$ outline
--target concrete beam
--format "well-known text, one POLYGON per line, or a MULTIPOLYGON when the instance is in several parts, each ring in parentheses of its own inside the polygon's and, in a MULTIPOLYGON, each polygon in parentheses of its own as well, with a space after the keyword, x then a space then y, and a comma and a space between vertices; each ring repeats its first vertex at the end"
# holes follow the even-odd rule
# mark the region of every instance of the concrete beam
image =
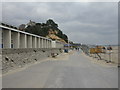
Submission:
POLYGON ((19 48, 20 46, 20 33, 18 32, 12 32, 12 36, 13 44, 13 48, 19 48))
POLYGON ((3 30, 3 48, 11 48, 11 30, 3 30))

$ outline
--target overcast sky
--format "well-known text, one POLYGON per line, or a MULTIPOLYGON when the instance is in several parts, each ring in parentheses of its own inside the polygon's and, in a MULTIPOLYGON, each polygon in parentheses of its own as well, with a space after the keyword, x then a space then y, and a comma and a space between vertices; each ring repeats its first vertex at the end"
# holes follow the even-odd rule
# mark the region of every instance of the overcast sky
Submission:
POLYGON ((2 6, 2 18, 3 22, 6 22, 12 25, 16 25, 17 26, 21 24, 25 24, 29 22, 29 20, 35 21, 36 22, 40 22, 42 23, 49 19, 53 19, 59 26, 59 29, 63 31, 63 33, 67 34, 70 40, 71 40, 74 42, 76 42, 88 44, 117 44, 118 40, 118 3, 116 2, 92 2, 76 2, 72 3, 68 2, 44 2, 45 3, 38 2, 40 3, 32 2, 9 2, 4 2, 2 6))

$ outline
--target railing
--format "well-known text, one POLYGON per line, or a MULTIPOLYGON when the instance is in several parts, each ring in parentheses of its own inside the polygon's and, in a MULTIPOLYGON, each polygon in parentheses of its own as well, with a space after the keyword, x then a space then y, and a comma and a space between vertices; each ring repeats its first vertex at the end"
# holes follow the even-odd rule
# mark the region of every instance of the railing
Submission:
POLYGON ((90 55, 89 50, 89 46, 85 45, 81 45, 80 47, 83 52, 87 55, 90 55))

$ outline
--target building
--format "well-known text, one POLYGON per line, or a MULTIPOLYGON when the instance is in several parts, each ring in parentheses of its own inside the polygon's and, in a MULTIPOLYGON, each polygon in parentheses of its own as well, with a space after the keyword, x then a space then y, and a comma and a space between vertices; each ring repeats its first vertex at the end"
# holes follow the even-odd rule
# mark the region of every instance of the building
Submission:
POLYGON ((19 27, 19 30, 24 31, 26 27, 26 25, 25 24, 21 24, 19 27))
POLYGON ((33 26, 37 24, 35 22, 30 20, 28 24, 27 22, 27 26, 33 26))

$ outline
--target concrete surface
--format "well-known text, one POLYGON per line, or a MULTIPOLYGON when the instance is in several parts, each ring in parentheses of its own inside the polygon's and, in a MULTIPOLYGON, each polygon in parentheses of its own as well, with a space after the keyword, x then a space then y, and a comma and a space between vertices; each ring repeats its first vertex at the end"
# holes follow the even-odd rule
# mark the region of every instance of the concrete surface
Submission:
POLYGON ((118 86, 118 71, 117 67, 109 66, 103 66, 98 64, 92 63, 89 59, 79 52, 76 52, 68 54, 63 54, 57 58, 53 59, 54 58, 48 58, 51 60, 47 60, 43 62, 32 65, 22 70, 21 70, 11 73, 4 75, 2 79, 3 81, 3 88, 117 88, 118 86))

